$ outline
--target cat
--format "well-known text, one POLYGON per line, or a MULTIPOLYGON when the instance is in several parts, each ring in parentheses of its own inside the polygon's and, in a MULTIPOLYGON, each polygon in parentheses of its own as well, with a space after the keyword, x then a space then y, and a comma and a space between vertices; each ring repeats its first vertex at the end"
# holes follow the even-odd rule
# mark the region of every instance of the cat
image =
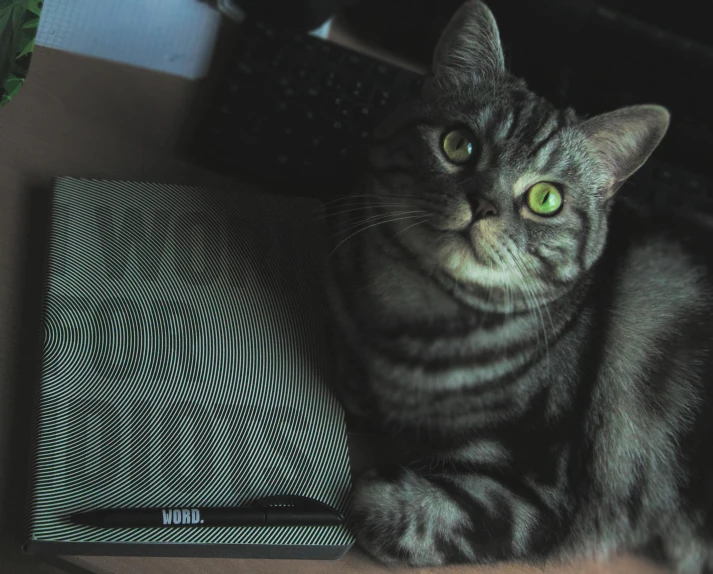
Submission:
POLYGON ((556 109, 506 70, 496 21, 484 2, 469 0, 460 7, 441 36, 421 93, 387 118, 375 133, 365 176, 348 201, 331 205, 338 231, 329 262, 328 299, 343 347, 343 374, 338 391, 346 409, 377 424, 393 458, 356 478, 348 523, 359 545, 379 562, 420 567, 510 561, 540 564, 553 560, 602 559, 622 551, 655 554, 679 573, 701 573, 713 567, 711 539, 712 461, 706 447, 713 436, 710 422, 713 285, 705 232, 621 200, 620 188, 656 149, 669 127, 669 111, 658 105, 635 105, 584 119, 570 109, 556 109))

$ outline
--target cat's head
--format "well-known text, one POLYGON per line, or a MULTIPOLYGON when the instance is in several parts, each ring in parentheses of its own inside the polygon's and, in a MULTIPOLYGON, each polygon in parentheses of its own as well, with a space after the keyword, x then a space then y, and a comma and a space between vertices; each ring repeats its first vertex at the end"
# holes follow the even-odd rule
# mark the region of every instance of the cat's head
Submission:
POLYGON ((646 160, 663 138, 669 124, 669 112, 657 105, 632 106, 584 120, 571 111, 557 109, 528 90, 524 82, 507 73, 496 23, 489 8, 480 1, 467 1, 455 14, 436 48, 432 70, 425 83, 421 97, 402 107, 379 128, 371 155, 370 191, 380 196, 385 209, 392 214, 394 235, 426 271, 449 283, 478 304, 495 307, 528 305, 531 300, 550 301, 572 286, 600 258, 606 239, 608 214, 616 191, 646 160))

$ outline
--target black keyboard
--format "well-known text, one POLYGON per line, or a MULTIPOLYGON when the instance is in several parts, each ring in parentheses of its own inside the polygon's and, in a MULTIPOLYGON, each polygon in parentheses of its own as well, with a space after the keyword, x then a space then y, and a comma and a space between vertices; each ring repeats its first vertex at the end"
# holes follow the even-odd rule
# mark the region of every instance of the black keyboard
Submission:
POLYGON ((357 53, 308 34, 280 32, 261 24, 245 22, 241 27, 234 57, 221 74, 220 81, 212 88, 209 101, 191 146, 191 156, 205 166, 222 173, 268 179, 293 181, 297 178, 304 183, 325 183, 344 177, 358 166, 375 125, 421 85, 421 76, 357 53))
MULTIPOLYGON (((279 31, 259 23, 247 21, 241 25, 236 46, 216 83, 210 87, 189 144, 189 157, 205 167, 225 175, 256 180, 262 184, 276 182, 283 193, 287 182, 297 194, 324 197, 346 194, 350 181, 360 170, 373 128, 394 108, 417 91, 421 84, 421 76, 357 53, 307 34, 279 31)), ((625 194, 668 210, 673 206, 706 210, 713 214, 713 167, 711 145, 705 140, 713 135, 709 125, 675 112, 691 102, 668 101, 667 92, 661 92, 664 104, 674 108, 674 123, 660 151, 625 185, 625 194)), ((590 113, 648 100, 637 96, 625 85, 605 93, 592 87, 591 77, 572 75, 572 70, 563 70, 561 81, 552 86, 552 94, 542 94, 590 113)))

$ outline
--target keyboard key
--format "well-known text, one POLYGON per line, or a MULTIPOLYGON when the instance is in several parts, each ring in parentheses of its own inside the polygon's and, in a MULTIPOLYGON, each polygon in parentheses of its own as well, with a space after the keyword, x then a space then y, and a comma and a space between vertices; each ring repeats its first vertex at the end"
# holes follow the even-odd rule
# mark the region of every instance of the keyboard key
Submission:
POLYGON ((237 65, 237 70, 240 74, 245 75, 249 75, 253 73, 253 68, 249 65, 243 62, 242 62, 237 65))
POLYGON ((345 59, 345 63, 348 69, 361 71, 359 67, 362 61, 360 57, 355 54, 351 54, 345 59))

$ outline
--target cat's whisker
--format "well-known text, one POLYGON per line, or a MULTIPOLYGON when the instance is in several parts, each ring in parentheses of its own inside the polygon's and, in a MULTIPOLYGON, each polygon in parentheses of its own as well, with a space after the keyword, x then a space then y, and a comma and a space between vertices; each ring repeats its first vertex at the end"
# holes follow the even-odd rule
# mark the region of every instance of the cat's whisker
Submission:
MULTIPOLYGON (((512 296, 509 285, 506 282, 504 285, 505 305, 504 312, 507 314, 512 312, 512 296)), ((494 261, 501 269, 503 266, 503 260, 501 255, 497 249, 492 245, 488 243, 486 246, 488 249, 491 259, 496 260, 494 261)))
MULTIPOLYGON (((548 373, 550 368, 549 357, 549 344, 546 327, 540 306, 537 301, 536 296, 527 281, 527 278, 521 269, 519 273, 522 288, 528 293, 527 297, 529 298, 531 307, 537 315, 537 320, 541 327, 543 335, 545 349, 545 353, 547 360, 547 365, 548 373)), ((512 258, 519 270, 520 268, 516 259, 512 258)), ((538 329, 537 331, 538 343, 540 338, 538 329)))
MULTIPOLYGON (((502 264, 502 260, 499 254, 492 244, 488 242, 482 246, 487 250, 487 254, 489 258, 490 269, 492 273, 495 266, 495 263, 502 264)), ((493 284, 491 282, 488 289, 488 304, 490 301, 493 288, 493 284)), ((504 288, 505 294, 505 303, 507 308, 507 287, 504 288)))
MULTIPOLYGON (((505 248, 512 258, 514 264, 522 287, 529 296, 533 310, 537 312, 537 317, 542 329, 545 346, 545 354, 547 362, 547 372, 550 373, 550 363, 549 342, 547 334, 547 329, 541 307, 537 299, 534 289, 528 280, 530 279, 526 272, 527 270, 527 265, 517 253, 506 246, 505 248)), ((554 328, 551 317, 549 314, 549 308, 545 307, 548 313, 551 325, 554 328)), ((539 345, 539 329, 538 331, 538 347, 539 345)))
POLYGON ((395 233, 394 238, 400 235, 406 231, 418 225, 425 223, 430 217, 430 215, 421 220, 411 225, 410 225, 404 229, 403 229, 396 234, 395 233))
POLYGON ((337 209, 345 207, 357 206, 378 206, 395 204, 395 203, 403 205, 413 205, 414 201, 408 202, 406 200, 411 198, 386 198, 389 200, 378 200, 374 197, 369 199, 364 199, 351 201, 329 206, 324 206, 326 207, 325 211, 329 212, 333 209, 337 209))
MULTIPOLYGON (((488 288, 487 302, 488 306, 490 304, 493 286, 491 282, 488 288)), ((493 264, 492 259, 489 263, 489 267, 491 275, 492 275, 493 269, 493 264)))
POLYGON ((423 213, 423 210, 411 210, 413 211, 398 212, 396 213, 376 214, 356 222, 354 222, 347 226, 343 229, 339 230, 338 233, 347 232, 366 223, 372 222, 381 219, 385 219, 396 216, 415 215, 423 213))
POLYGON ((348 240, 356 235, 374 227, 380 225, 387 223, 391 223, 397 221, 419 217, 418 215, 411 215, 409 216, 401 217, 394 219, 388 219, 384 221, 379 221, 356 231, 345 238, 330 252, 327 259, 330 259, 336 250, 340 247, 348 240))
MULTIPOLYGON (((529 309, 530 313, 536 313, 537 311, 537 303, 533 293, 528 287, 525 276, 518 262, 509 249, 506 248, 512 264, 512 271, 514 272, 518 280, 518 285, 522 291, 529 309)), ((540 346, 540 341, 539 328, 537 331, 537 345, 540 346)), ((537 313, 536 317, 538 323, 543 323, 542 319, 537 313)), ((545 338, 545 345, 547 348, 547 342, 545 338)))
POLYGON ((356 199, 348 202, 346 201, 339 204, 333 204, 329 206, 323 206, 325 211, 329 212, 334 209, 338 209, 353 206, 365 206, 372 205, 370 206, 389 205, 395 203, 407 205, 411 205, 415 202, 409 198, 398 198, 380 198, 356 199))
POLYGON ((537 325, 536 332, 537 347, 539 350, 541 343, 540 330, 542 330, 544 342, 545 352, 548 362, 548 372, 549 370, 549 344, 544 323, 544 319, 539 309, 535 293, 527 281, 527 277, 514 254, 506 247, 512 267, 511 271, 513 271, 517 279, 518 285, 525 299, 530 314, 534 314, 537 325))
POLYGON ((358 207, 350 206, 346 206, 350 208, 338 211, 322 214, 321 216, 314 219, 316 221, 324 220, 330 217, 335 217, 347 213, 362 211, 370 209, 383 207, 394 208, 403 208, 407 209, 413 207, 405 204, 374 204, 372 205, 361 205, 358 207))
MULTIPOLYGON (((397 202, 393 201, 387 202, 378 202, 374 201, 368 202, 360 201, 357 202, 341 204, 337 206, 332 206, 335 208, 363 207, 365 208, 370 207, 388 206, 395 205, 413 205, 405 202, 397 202)), ((333 211, 328 210, 329 214, 333 211)))
POLYGON ((414 199, 413 196, 405 194, 379 194, 373 193, 371 194, 351 194, 339 197, 329 201, 321 203, 320 207, 324 207, 335 204, 340 201, 345 201, 354 200, 359 198, 394 199, 414 199))
POLYGON ((511 269, 515 274, 518 280, 518 286, 522 289, 522 293, 531 312, 536 310, 538 306, 536 298, 534 293, 527 283, 527 277, 513 252, 507 247, 507 246, 503 246, 511 264, 511 269))
MULTIPOLYGON (((526 280, 528 280, 531 284, 532 280, 528 274, 527 276, 524 272, 529 270, 527 265, 521 254, 514 252, 513 255, 520 263, 524 271, 523 274, 526 280)), ((549 309, 549 305, 542 304, 537 300, 538 307, 543 308, 547 312, 551 327, 554 333, 555 330, 554 323, 552 320, 551 314, 549 309)), ((533 295, 536 299, 536 295, 533 287, 533 295)))
POLYGON ((551 328, 554 333, 555 329, 554 323, 551 316, 550 310, 550 306, 547 304, 542 305, 541 303, 540 307, 543 308, 548 315, 550 326, 551 328))

